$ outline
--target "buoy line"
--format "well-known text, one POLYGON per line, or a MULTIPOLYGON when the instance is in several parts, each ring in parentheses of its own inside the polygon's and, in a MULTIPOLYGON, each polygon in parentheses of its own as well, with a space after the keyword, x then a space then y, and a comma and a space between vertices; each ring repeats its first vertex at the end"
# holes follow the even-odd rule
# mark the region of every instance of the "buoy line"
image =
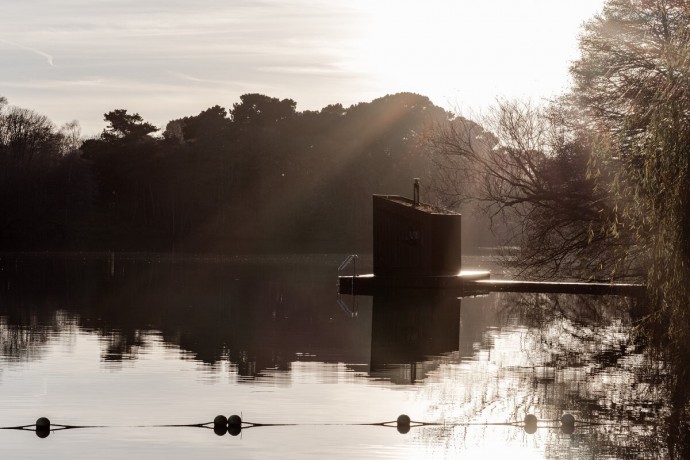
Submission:
MULTIPOLYGON (((216 435, 222 436, 227 433, 235 437, 245 429, 264 427, 311 426, 370 426, 395 427, 402 434, 408 433, 411 428, 435 426, 440 427, 498 426, 517 427, 523 428, 526 433, 531 434, 535 433, 538 428, 560 428, 564 434, 573 434, 575 429, 576 421, 573 415, 567 413, 557 420, 540 420, 532 414, 527 414, 522 422, 423 422, 411 420, 409 416, 403 414, 393 421, 366 423, 262 423, 246 422, 238 415, 232 415, 228 417, 221 415, 216 416, 212 422, 183 424, 132 425, 128 426, 90 425, 68 425, 52 423, 47 417, 41 417, 33 424, 14 426, 0 427, 3 430, 11 430, 34 431, 39 438, 46 438, 51 432, 65 430, 95 428, 196 428, 212 429, 216 435)), ((578 422, 579 425, 586 426, 601 425, 593 422, 578 422)))

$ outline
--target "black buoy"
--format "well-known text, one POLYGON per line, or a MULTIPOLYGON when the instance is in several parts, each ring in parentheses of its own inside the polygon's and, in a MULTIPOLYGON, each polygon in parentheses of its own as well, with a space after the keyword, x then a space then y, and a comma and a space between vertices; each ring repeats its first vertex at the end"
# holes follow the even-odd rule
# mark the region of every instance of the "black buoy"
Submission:
POLYGON ((396 423, 397 429, 399 433, 404 434, 409 433, 410 429, 411 420, 409 416, 405 414, 401 414, 397 419, 396 423))
POLYGON ((36 431, 36 435, 40 438, 46 438, 50 433, 50 428, 51 424, 49 419, 45 417, 41 417, 35 422, 36 431))
POLYGON ((566 413, 561 418, 561 431, 565 434, 573 434, 575 429, 575 418, 573 415, 566 413))
POLYGON ((215 417, 213 422, 214 426, 227 426, 228 420, 224 415, 219 415, 215 417))
POLYGON ((524 423, 524 428, 525 432, 529 434, 533 434, 536 433, 538 420, 536 416, 532 414, 529 414, 525 416, 524 423))
POLYGON ((215 434, 219 436, 224 435, 227 431, 227 423, 228 421, 226 417, 222 415, 219 415, 214 418, 213 423, 213 429, 215 434))
POLYGON ((233 436, 237 436, 241 432, 242 428, 242 420, 240 416, 236 415, 231 415, 227 420, 228 429, 228 433, 233 436))

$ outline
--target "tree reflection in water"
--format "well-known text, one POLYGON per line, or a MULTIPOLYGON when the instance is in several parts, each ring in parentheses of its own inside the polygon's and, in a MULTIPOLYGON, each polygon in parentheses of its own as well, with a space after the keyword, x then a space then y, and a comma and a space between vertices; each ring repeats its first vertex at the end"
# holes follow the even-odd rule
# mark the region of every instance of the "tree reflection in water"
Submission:
MULTIPOLYGON (((540 294, 500 294, 498 303, 501 328, 486 331, 485 345, 476 357, 484 366, 450 366, 437 380, 438 384, 430 390, 438 392, 439 407, 430 411, 435 417, 452 422, 495 422, 520 420, 527 414, 535 414, 546 428, 539 429, 535 435, 546 448, 547 458, 688 458, 686 411, 688 404, 687 386, 677 364, 662 359, 664 354, 644 343, 637 329, 635 298, 540 294), (573 435, 561 428, 560 419, 565 412, 574 415, 576 423, 573 435), (473 375, 467 379, 456 375, 472 371, 473 375), (465 388, 452 387, 454 382, 464 382, 465 388), (516 361, 516 349, 522 357, 516 361)), ((443 429, 428 429, 426 435, 431 439, 444 438, 449 443, 473 443, 477 428, 470 426, 451 427, 443 429)), ((527 434, 503 429, 492 434, 506 441, 527 434)), ((484 426, 481 437, 492 436, 484 426)))
MULTIPOLYGON (((103 344, 101 355, 103 361, 116 362, 135 358, 147 348, 147 340, 156 337, 170 346, 177 346, 187 352, 184 356, 212 367, 222 361, 230 361, 242 377, 253 379, 266 369, 287 370, 292 359, 310 349, 346 351, 346 362, 368 362, 368 347, 349 345, 369 342, 370 330, 342 315, 336 303, 334 282, 339 256, 291 257, 181 257, 153 255, 118 256, 70 254, 65 256, 21 255, 0 257, 0 314, 5 357, 18 357, 38 353, 52 331, 66 331, 66 318, 70 318, 69 326, 95 333, 103 344)), ((370 305, 366 300, 359 302, 365 316, 370 305)))

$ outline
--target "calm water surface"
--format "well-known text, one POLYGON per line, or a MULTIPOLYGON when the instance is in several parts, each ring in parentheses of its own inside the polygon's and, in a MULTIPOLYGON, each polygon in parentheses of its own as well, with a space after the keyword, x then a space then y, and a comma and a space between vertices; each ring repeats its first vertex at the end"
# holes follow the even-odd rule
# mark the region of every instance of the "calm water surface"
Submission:
MULTIPOLYGON (((322 256, 229 258, 74 254, 65 256, 3 255, 0 264, 0 427, 28 425, 45 415, 55 424, 89 426, 85 428, 53 431, 45 439, 28 430, 0 429, 3 458, 100 459, 277 458, 546 458, 657 458, 669 455, 665 421, 671 410, 662 366, 631 340, 629 312, 635 303, 624 298, 531 294, 502 294, 461 300, 431 292, 410 292, 380 297, 338 298, 335 284, 341 256, 322 256), (211 428, 161 426, 204 424, 218 415, 241 415, 245 422, 280 425, 245 428, 238 436, 217 436, 211 428), (400 413, 433 425, 413 427, 404 435, 394 427, 371 425, 396 420, 400 413), (562 428, 559 419, 565 412, 576 416, 574 433, 562 428), (540 419, 536 430, 524 430, 523 420, 528 413, 540 419)), ((485 262, 476 258, 466 262, 480 269, 485 262)))

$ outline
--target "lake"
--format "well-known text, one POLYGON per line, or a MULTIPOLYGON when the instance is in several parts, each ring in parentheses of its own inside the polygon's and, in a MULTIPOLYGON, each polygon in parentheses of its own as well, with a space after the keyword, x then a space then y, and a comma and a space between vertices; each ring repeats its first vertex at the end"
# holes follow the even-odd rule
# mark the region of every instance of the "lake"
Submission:
MULTIPOLYGON (((2 455, 15 459, 44 458, 58 459, 319 458, 535 458, 669 458, 684 448, 669 435, 675 406, 667 365, 632 337, 635 300, 619 297, 503 293, 460 300, 439 292, 419 290, 374 297, 337 296, 336 281, 341 255, 219 257, 145 254, 5 254, 0 257, 0 425, 2 455), (212 429, 215 416, 239 415, 245 423, 241 432, 212 429), (40 416, 51 419, 53 430, 38 437, 33 425, 40 416), (397 427, 396 419, 406 413, 413 425, 397 427), (576 425, 561 424, 563 414, 572 414, 576 425), (537 424, 524 423, 527 415, 536 416, 537 424)), ((488 268, 486 259, 466 257, 467 268, 488 268)))

